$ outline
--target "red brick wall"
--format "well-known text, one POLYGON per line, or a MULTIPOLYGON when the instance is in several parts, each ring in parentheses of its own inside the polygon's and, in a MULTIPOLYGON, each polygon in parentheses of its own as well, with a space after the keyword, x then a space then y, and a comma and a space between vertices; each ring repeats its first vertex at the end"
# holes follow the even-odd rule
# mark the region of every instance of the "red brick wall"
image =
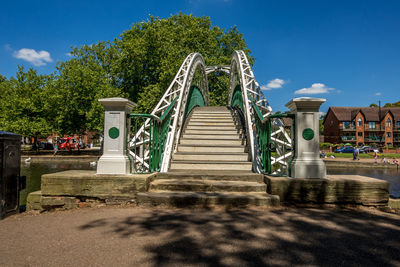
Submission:
POLYGON ((341 143, 341 141, 339 135, 340 134, 339 127, 339 122, 338 120, 331 110, 329 109, 325 119, 324 126, 324 140, 325 142, 334 143, 341 143))

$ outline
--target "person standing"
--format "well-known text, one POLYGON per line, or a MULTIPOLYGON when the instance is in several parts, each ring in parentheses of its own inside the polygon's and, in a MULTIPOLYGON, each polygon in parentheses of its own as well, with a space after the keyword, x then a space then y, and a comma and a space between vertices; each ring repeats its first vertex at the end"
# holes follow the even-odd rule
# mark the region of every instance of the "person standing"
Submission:
POLYGON ((55 142, 54 147, 53 146, 54 151, 53 156, 57 156, 56 155, 58 151, 58 142, 55 142))
POLYGON ((356 159, 359 160, 360 160, 359 155, 359 153, 360 151, 358 146, 356 146, 355 149, 356 159))

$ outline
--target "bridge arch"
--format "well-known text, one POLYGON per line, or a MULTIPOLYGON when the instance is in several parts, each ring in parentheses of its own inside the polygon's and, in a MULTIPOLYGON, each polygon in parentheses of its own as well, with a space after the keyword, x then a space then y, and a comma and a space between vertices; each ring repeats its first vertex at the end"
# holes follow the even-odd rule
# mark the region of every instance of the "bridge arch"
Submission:
POLYGON ((133 158, 135 164, 139 164, 142 172, 154 171, 167 172, 172 153, 176 150, 177 144, 186 116, 194 107, 203 105, 208 106, 209 100, 208 83, 206 73, 206 66, 203 57, 198 53, 190 53, 185 59, 170 85, 152 112, 151 117, 147 119, 139 130, 135 132, 129 143, 129 153, 133 158), (152 127, 151 121, 165 117, 169 113, 165 138, 161 142, 162 151, 159 152, 161 160, 154 169, 150 162, 152 157, 150 144, 152 127), (141 149, 137 149, 137 144, 141 145, 141 149))

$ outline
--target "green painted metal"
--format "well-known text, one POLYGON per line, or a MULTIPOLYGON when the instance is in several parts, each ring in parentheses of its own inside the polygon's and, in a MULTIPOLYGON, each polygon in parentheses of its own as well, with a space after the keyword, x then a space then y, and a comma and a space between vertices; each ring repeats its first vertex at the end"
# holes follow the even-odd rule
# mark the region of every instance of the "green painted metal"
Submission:
POLYGON ((236 107, 240 108, 240 110, 244 113, 243 99, 242 95, 241 86, 239 85, 237 85, 234 90, 233 93, 232 97, 231 104, 232 107, 236 107))
POLYGON ((194 107, 201 107, 206 105, 205 102, 204 97, 201 92, 201 91, 196 85, 192 85, 189 92, 188 97, 187 103, 185 111, 185 118, 187 117, 194 107))
POLYGON ((304 139, 308 141, 313 139, 314 137, 314 132, 311 128, 307 128, 303 130, 302 135, 304 139))
MULTIPOLYGON (((264 118, 264 117, 255 102, 253 98, 249 97, 249 99, 251 102, 255 115, 256 132, 259 150, 260 150, 260 154, 262 171, 267 174, 272 174, 273 170, 271 162, 271 158, 272 150, 274 149, 272 139, 271 141, 272 123, 272 119, 283 118, 287 117, 292 119, 292 126, 294 129, 294 114, 276 114, 270 115, 264 118)), ((291 160, 290 158, 288 169, 288 176, 290 176, 290 164, 291 160)), ((293 142, 293 149, 295 147, 293 142)))
POLYGON ((115 139, 119 137, 119 129, 115 127, 111 127, 113 128, 110 128, 108 133, 110 138, 115 139))
MULTIPOLYGON (((129 117, 132 121, 132 130, 134 135, 140 128, 148 119, 149 130, 149 134, 148 138, 143 138, 145 142, 137 144, 136 141, 133 145, 133 150, 142 152, 142 158, 144 158, 146 149, 149 151, 149 167, 147 172, 152 172, 159 171, 161 167, 162 159, 169 130, 171 122, 173 108, 178 98, 177 96, 160 117, 150 114, 130 114, 129 117)), ((143 173, 140 168, 138 168, 137 164, 134 164, 133 173, 143 173)))

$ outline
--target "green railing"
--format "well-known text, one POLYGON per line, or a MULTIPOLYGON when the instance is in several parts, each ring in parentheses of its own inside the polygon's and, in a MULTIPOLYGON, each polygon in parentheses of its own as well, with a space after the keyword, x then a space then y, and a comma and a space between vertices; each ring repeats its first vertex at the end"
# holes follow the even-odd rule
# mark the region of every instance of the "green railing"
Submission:
MULTIPOLYGON (((260 157, 262 172, 267 174, 271 174, 274 172, 271 159, 273 153, 276 149, 273 144, 271 136, 272 130, 272 123, 273 119, 289 118, 292 119, 292 126, 294 130, 295 125, 294 114, 276 114, 268 116, 264 118, 260 110, 253 99, 250 96, 249 100, 251 101, 252 105, 255 114, 256 133, 257 137, 258 147, 260 151, 260 157)), ((293 139, 292 148, 292 155, 287 164, 287 171, 286 175, 290 177, 290 164, 294 154, 294 141, 293 139)), ((279 168, 283 168, 280 165, 279 168)), ((284 175, 281 172, 280 175, 284 175)))
POLYGON ((131 132, 133 137, 144 124, 148 129, 148 137, 143 131, 143 136, 134 138, 133 144, 131 144, 129 148, 133 150, 135 155, 140 155, 142 159, 148 158, 148 162, 149 166, 147 170, 142 166, 145 162, 139 162, 134 158, 133 171, 135 173, 154 172, 160 170, 164 151, 170 127, 173 108, 178 98, 177 96, 160 117, 150 114, 130 114, 128 118, 131 118, 131 132))

